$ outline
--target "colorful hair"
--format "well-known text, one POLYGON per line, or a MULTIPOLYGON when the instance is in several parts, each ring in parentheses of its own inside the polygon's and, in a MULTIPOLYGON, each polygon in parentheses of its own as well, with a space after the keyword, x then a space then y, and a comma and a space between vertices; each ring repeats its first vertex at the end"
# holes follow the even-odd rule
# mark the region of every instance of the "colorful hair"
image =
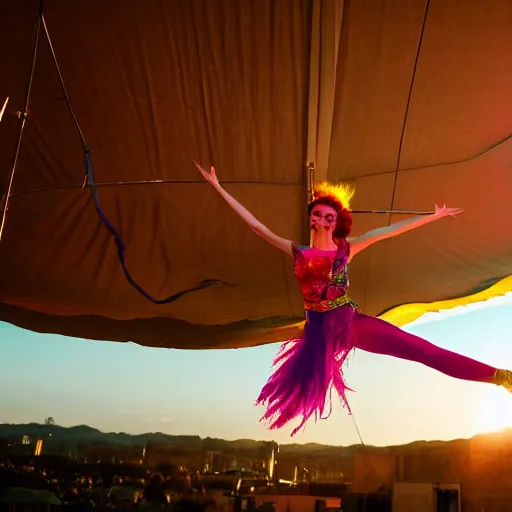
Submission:
POLYGON ((313 201, 325 198, 329 198, 340 204, 340 206, 344 209, 350 210, 350 202, 353 197, 355 192, 354 188, 349 185, 341 183, 339 184, 332 184, 326 181, 315 184, 313 192, 313 201))
POLYGON ((338 212, 337 222, 333 234, 334 238, 345 238, 350 234, 352 225, 352 216, 350 210, 350 202, 355 192, 354 188, 345 184, 339 184, 335 185, 325 181, 315 185, 313 192, 313 199, 308 205, 308 216, 316 204, 324 204, 333 208, 338 212))

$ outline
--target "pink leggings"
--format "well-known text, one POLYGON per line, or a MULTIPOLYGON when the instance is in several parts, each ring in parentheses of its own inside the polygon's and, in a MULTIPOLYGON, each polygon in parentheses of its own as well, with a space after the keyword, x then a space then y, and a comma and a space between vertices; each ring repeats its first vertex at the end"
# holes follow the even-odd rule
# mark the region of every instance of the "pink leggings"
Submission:
POLYGON ((377 318, 360 313, 356 313, 353 322, 353 338, 355 347, 368 352, 391 356, 420 363, 452 377, 465 380, 492 383, 496 368, 439 347, 419 337, 404 331, 389 323, 377 318))

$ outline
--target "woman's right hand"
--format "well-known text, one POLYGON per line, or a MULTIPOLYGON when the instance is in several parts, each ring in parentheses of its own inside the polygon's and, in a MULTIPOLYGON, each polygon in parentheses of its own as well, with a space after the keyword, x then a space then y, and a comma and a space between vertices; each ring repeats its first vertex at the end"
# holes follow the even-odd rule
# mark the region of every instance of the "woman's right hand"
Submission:
POLYGON ((214 167, 212 166, 209 173, 203 169, 199 163, 195 161, 194 162, 199 171, 207 182, 211 184, 218 191, 221 187, 217 177, 216 174, 214 167))

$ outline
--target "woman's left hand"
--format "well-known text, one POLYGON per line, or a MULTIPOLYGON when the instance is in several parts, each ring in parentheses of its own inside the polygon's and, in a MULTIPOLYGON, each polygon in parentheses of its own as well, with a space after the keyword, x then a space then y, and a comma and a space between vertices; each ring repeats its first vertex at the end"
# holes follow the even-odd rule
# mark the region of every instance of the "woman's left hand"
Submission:
POLYGON ((209 183, 218 191, 221 187, 216 174, 215 170, 213 166, 211 166, 210 172, 205 171, 199 163, 194 160, 194 163, 199 171, 202 175, 205 180, 209 183))
POLYGON ((441 206, 435 205, 435 211, 434 215, 441 218, 443 217, 450 216, 455 216, 463 212, 463 209, 459 208, 450 208, 446 207, 446 205, 441 206))

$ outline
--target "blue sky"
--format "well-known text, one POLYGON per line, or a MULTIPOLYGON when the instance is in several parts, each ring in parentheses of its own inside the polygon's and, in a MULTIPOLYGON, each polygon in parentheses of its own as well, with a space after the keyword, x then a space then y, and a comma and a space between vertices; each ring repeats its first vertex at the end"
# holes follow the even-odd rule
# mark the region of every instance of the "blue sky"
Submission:
MULTIPOLYGON (((133 433, 160 431, 172 434, 198 434, 204 437, 274 439, 279 442, 290 442, 291 426, 280 432, 268 432, 258 420, 263 410, 252 405, 267 376, 277 345, 230 351, 181 351, 147 348, 132 344, 92 341, 38 334, 0 323, 1 360, 0 387, 0 422, 42 422, 50 415, 61 425, 87 424, 105 431, 123 431, 133 433)), ((345 374, 349 385, 358 392, 348 395, 365 444, 399 444, 419 439, 450 439, 502 428, 512 424, 512 395, 491 385, 457 381, 417 364, 357 351, 351 358, 345 374)), ((424 317, 406 329, 444 347, 497 366, 512 368, 512 296, 506 296, 476 305, 424 317)), ((337 407, 328 420, 309 424, 305 432, 296 436, 295 442, 315 442, 338 445, 357 443, 358 439, 352 420, 341 407, 337 407)))

